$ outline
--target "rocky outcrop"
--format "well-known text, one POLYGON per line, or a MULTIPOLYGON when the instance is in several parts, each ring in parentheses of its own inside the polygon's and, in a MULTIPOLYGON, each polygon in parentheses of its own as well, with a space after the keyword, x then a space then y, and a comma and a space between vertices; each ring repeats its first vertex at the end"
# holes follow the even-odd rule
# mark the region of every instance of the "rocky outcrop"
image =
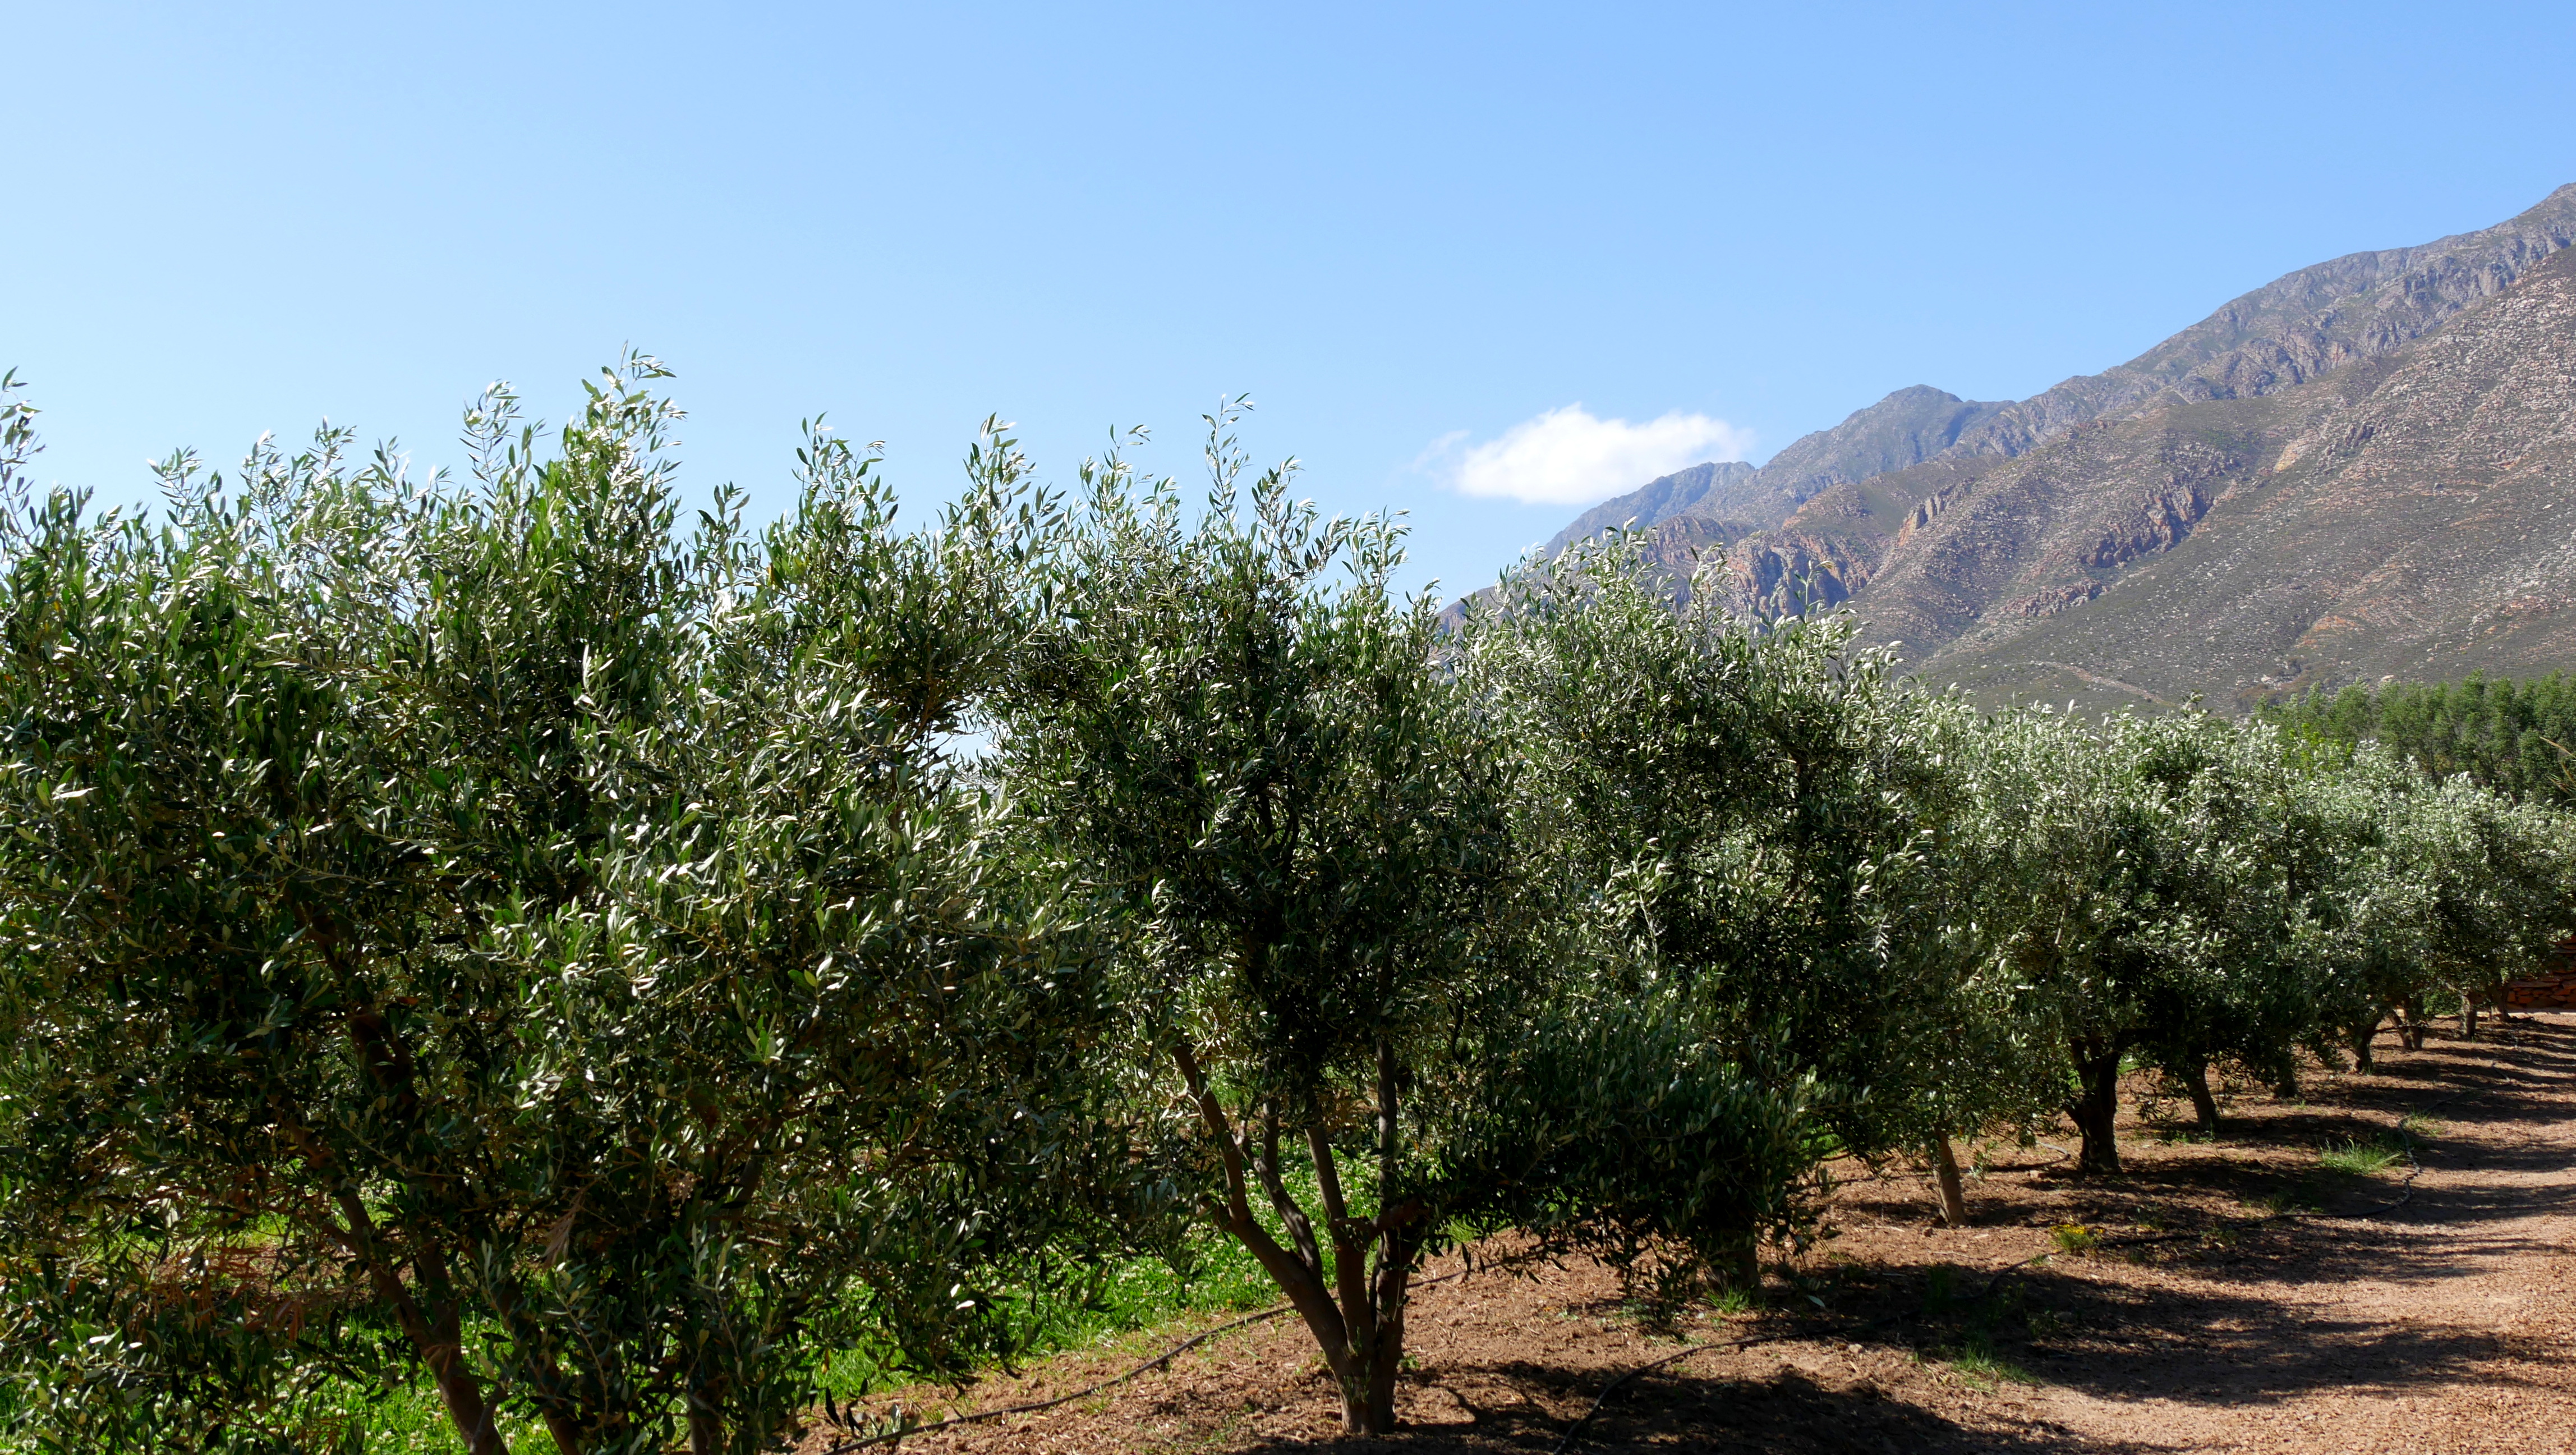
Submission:
POLYGON ((1736 542, 1727 559, 1733 608, 1741 614, 1832 608, 1846 602, 1867 586, 1877 553, 1873 539, 1785 529, 1751 534, 1736 542))

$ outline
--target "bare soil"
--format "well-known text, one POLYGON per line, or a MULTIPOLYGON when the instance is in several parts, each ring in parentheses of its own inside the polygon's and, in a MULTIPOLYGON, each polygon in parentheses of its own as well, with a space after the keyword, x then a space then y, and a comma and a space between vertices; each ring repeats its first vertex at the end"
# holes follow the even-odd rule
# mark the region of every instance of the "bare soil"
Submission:
MULTIPOLYGON (((1284 1317, 1224 1335, 1139 1378, 1052 1411, 907 1438, 904 1452, 1106 1455, 1110 1452, 1518 1452, 1554 1450, 1618 1376, 1704 1341, 1712 1346, 1618 1387, 1570 1448, 1581 1450, 1880 1452, 2576 1452, 2576 1012, 2542 1012, 2407 1052, 2383 1033, 2376 1075, 2312 1071, 2298 1099, 2243 1090, 2215 1143, 2136 1115, 2140 1084, 2127 1088, 2122 1177, 2078 1180, 2052 1147, 1984 1149, 1992 1167, 1970 1181, 1971 1225, 1939 1227, 1928 1180, 1902 1168, 1877 1178, 1854 1166, 1830 1206, 1830 1237, 1775 1271, 1765 1308, 1738 1316, 1692 1313, 1660 1329, 1621 1302, 1615 1278, 1593 1265, 1476 1273, 1423 1287, 1413 1305, 1402 1433, 1379 1441, 1340 1438, 1334 1395, 1302 1328, 1284 1317), (2433 1118, 2406 1159, 2375 1175, 2335 1172, 2318 1161, 2324 1146, 2389 1138, 2408 1114, 2433 1118)), ((1064 1357, 964 1394, 914 1390, 875 1403, 873 1417, 908 1399, 924 1419, 1048 1398, 1120 1372, 1195 1329, 1183 1327, 1064 1357)), ((819 1428, 803 1450, 822 1455, 837 1439, 819 1428)))

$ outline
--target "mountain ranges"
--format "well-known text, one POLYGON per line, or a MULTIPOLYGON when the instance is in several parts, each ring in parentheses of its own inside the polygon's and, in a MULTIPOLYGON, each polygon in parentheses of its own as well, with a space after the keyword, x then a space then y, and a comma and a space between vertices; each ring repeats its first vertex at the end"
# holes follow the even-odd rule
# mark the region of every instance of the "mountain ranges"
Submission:
POLYGON ((2295 272, 2236 300, 2130 362, 2017 402, 1971 402, 1926 386, 1905 389, 1785 448, 1762 466, 1711 462, 1665 477, 1579 516, 1544 551, 1627 523, 1679 582, 1723 552, 1723 569, 1702 575, 1746 609, 1788 598, 1851 607, 1917 678, 1993 700, 2072 700, 2087 708, 2169 705, 2197 698, 2236 711, 2274 694, 2364 681, 2536 675, 2576 664, 2576 217, 2576 183, 2505 223, 2422 246, 2356 254, 2295 272))

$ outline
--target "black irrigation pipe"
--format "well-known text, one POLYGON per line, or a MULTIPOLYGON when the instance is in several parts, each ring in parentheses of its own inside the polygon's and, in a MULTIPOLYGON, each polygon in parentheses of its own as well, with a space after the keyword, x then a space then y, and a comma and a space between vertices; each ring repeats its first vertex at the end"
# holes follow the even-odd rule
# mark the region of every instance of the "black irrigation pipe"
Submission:
MULTIPOLYGON (((2042 1171, 2061 1165, 2075 1155, 2071 1151, 2051 1143, 2035 1140, 2034 1144, 2058 1153, 2056 1158, 2042 1162, 1991 1164, 1961 1170, 1975 1176, 2001 1173, 2016 1173, 2042 1171)), ((1896 1173, 1879 1170, 1864 1161, 1862 1165, 1869 1170, 1859 1175, 1835 1180, 1849 1186, 1872 1181, 1925 1180, 1931 1174, 1911 1171, 1896 1173)))
POLYGON ((1164 1366, 1183 1353, 1222 1334, 1287 1313, 1292 1305, 1281 1303, 1212 1328, 1174 1346, 1153 1359, 1077 1391, 1051 1399, 952 1417, 925 1425, 909 1426, 831 1445, 825 1455, 840 1455, 882 1444, 892 1445, 911 1437, 959 1426, 1052 1409, 1081 1399, 1164 1366))
MULTIPOLYGON (((1050 1399, 946 1418, 929 1424, 905 1427, 831 1445, 824 1455, 840 1455, 965 1425, 1042 1412, 1072 1403, 1166 1366, 1180 1355, 1216 1337, 1288 1313, 1292 1306, 1283 1302, 1222 1324, 1172 1346, 1156 1357, 1076 1391, 1050 1399)), ((1563 1455, 1587 1429, 1614 1393, 1634 1380, 1710 1350, 1740 1349, 1768 1343, 1859 1333, 1917 1316, 1909 1310, 1854 1324, 1785 1330, 1731 1340, 1703 1342, 1626 1371, 1604 1387, 1584 1414, 1554 1445, 1550 1455, 1563 1455)), ((2249 1228, 2278 1220, 2311 1217, 2361 1218, 2402 1204, 2411 1196, 2412 1184, 2423 1169, 2413 1156, 2414 1139, 2400 1120, 2399 1133, 2406 1138, 2410 1171, 2404 1191, 2396 1201, 2357 1213, 2333 1215, 2285 1211, 2237 1225, 2249 1228)), ((1995 1272, 1973 1301, 1987 1299, 2002 1279, 2053 1256, 2044 1252, 1995 1272)), ((2206 1236, 2205 1231, 2122 1239, 2132 1245, 2206 1236)), ((1473 1269, 1463 1269, 1412 1284, 1417 1289, 1461 1277, 1473 1269)), ((2457 1098, 2455 1093, 2428 1105, 2424 1111, 2457 1098)), ((2000 1168, 1988 1171, 2039 1170, 2032 1168, 2000 1168)), ((2051 1147, 2065 1158, 2067 1149, 2051 1147)))
MULTIPOLYGON (((1175 1345, 1154 1358, 1074 1392, 1050 1399, 951 1417, 928 1424, 904 1427, 830 1445, 823 1455, 843 1455, 877 1445, 894 1445, 905 1439, 960 1426, 1049 1410, 1084 1398, 1163 1367, 1182 1354, 1220 1335, 1288 1313, 1293 1305, 1283 1302, 1214 1327, 1175 1345)), ((1408 1291, 1464 1277, 1479 1265, 1470 1264, 1452 1272, 1410 1282, 1408 1291)), ((1505 1260, 1480 1265, 1489 1269, 1517 1260, 1505 1260)), ((836 1414, 833 1422, 845 1430, 847 1426, 836 1414)))

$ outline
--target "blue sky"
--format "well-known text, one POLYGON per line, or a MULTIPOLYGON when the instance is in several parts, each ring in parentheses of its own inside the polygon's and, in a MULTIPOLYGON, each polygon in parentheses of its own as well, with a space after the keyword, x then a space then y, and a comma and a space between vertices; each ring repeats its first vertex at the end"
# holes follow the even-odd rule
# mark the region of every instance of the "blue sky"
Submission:
POLYGON ((798 419, 825 410, 846 435, 886 441, 893 477, 923 506, 948 491, 977 420, 1000 410, 1057 480, 1117 426, 1152 425, 1151 467, 1195 471, 1197 415, 1228 391, 1259 399, 1245 436, 1259 456, 1299 455, 1305 490, 1336 510, 1409 509, 1418 576, 1469 588, 1633 472, 1680 453, 1756 458, 1906 384, 2006 399, 2112 364, 2291 267, 2494 223, 2576 177, 2576 20, 2562 3, 2436 13, 2419 5, 1565 6, 147 6, 88 3, 5 7, 9 158, 0 245, 0 362, 29 378, 50 445, 37 473, 123 500, 149 497, 144 459, 185 443, 228 461, 264 429, 299 436, 323 416, 453 463, 456 411, 487 379, 508 378, 557 420, 582 374, 633 342, 677 368, 690 483, 740 482, 764 511, 782 503, 798 419))

